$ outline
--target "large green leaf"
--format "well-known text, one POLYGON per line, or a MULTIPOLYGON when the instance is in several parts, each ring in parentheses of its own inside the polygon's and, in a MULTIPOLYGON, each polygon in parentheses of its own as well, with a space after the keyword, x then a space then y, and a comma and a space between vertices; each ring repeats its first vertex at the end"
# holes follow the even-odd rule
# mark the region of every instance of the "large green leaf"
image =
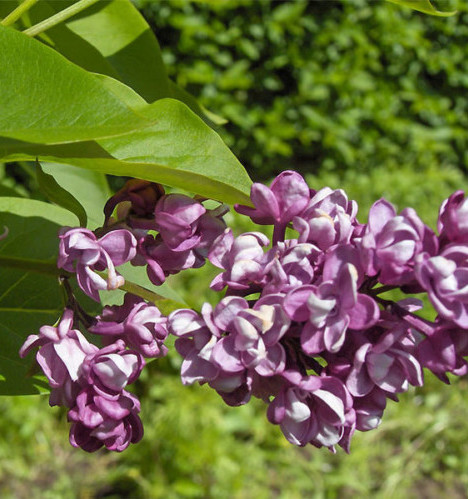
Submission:
MULTIPOLYGON (((102 173, 135 177, 153 181, 179 188, 228 203, 250 203, 248 195, 251 183, 250 179, 242 166, 216 133, 182 103, 171 99, 161 99, 150 105, 145 112, 156 120, 156 124, 141 131, 136 131, 121 137, 91 142, 53 146, 45 146, 11 140, 0 142, 0 161, 28 160, 37 157, 42 161, 65 163, 102 173)), ((135 95, 131 105, 136 105, 139 97, 135 95)), ((114 88, 122 88, 121 84, 114 88)))
MULTIPOLYGON (((92 7, 83 11, 81 15, 71 18, 67 25, 70 29, 94 46, 106 59, 119 75, 118 79, 134 89, 150 103, 169 94, 168 79, 157 40, 145 20, 129 0, 114 0, 105 2, 99 2, 92 7)), ((54 2, 61 10, 60 2, 54 2)))
POLYGON ((57 232, 60 226, 76 223, 75 216, 62 208, 38 201, 27 199, 1 197, 0 202, 0 225, 8 227, 9 232, 8 237, 0 242, 0 395, 29 394, 42 392, 45 386, 41 379, 35 376, 29 377, 27 373, 31 365, 31 358, 21 360, 18 355, 19 349, 29 334, 37 333, 42 325, 55 323, 63 308, 63 304, 56 278, 52 274, 31 272, 5 266, 5 258, 14 258, 25 266, 34 261, 48 265, 53 262, 58 246, 57 232))
MULTIPOLYGON (((149 26, 139 12, 129 0, 100 1, 71 19, 48 30, 41 38, 74 63, 89 71, 113 77, 131 87, 149 103, 162 98, 174 98, 185 103, 210 126, 224 124, 226 121, 200 106, 195 98, 168 78, 157 39, 149 26)), ((60 1, 41 1, 28 13, 33 24, 56 13, 72 2, 60 1)))
POLYGON ((412 8, 414 10, 425 13, 430 15, 442 17, 447 17, 456 14, 456 11, 441 11, 436 9, 432 4, 430 0, 386 0, 390 2, 412 8))
POLYGON ((0 135, 30 142, 57 143, 78 141, 121 134, 150 125, 152 121, 129 107, 103 86, 100 80, 72 63, 52 49, 27 36, 12 29, 0 26, 0 135))
POLYGON ((85 171, 67 164, 42 163, 42 166, 44 171, 50 175, 52 175, 60 186, 75 196, 84 208, 88 218, 88 222, 87 227, 93 230, 102 225, 104 220, 103 209, 106 202, 111 195, 107 180, 104 174, 95 172, 90 170, 85 171))
POLYGON ((39 162, 36 159, 36 171, 39 187, 44 195, 53 203, 66 209, 76 215, 80 226, 87 227, 87 214, 81 203, 67 190, 58 184, 54 177, 44 172, 39 162))

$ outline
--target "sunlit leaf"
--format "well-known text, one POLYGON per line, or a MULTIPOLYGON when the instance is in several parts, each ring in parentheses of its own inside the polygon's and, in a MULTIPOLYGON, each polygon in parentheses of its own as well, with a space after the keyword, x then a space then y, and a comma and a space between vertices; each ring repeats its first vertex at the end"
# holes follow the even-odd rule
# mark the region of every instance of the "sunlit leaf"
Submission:
POLYGON ((432 4, 430 0, 386 0, 392 3, 405 6, 417 11, 427 14, 435 16, 443 17, 447 17, 456 14, 456 11, 441 11, 436 9, 432 4))
POLYGON ((134 129, 150 125, 152 121, 130 108, 102 85, 99 79, 68 61, 54 50, 35 40, 10 28, 0 27, 0 136, 33 142, 58 143, 92 139, 126 133, 134 129))
MULTIPOLYGON (((101 173, 134 177, 153 181, 179 188, 228 203, 250 203, 249 196, 251 181, 244 169, 216 132, 211 129, 182 103, 171 99, 163 99, 155 102, 147 110, 150 116, 156 120, 156 124, 141 132, 135 132, 118 138, 86 143, 51 146, 45 146, 11 140, 0 140, 0 161, 27 160, 37 157, 42 161, 46 161, 69 164, 101 173)), ((136 102, 139 96, 133 96, 136 102)))

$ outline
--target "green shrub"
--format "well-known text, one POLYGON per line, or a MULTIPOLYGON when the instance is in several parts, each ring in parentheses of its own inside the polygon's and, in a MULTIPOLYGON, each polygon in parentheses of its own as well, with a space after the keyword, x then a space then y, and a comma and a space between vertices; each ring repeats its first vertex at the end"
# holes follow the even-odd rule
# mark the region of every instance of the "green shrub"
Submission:
POLYGON ((392 4, 359 0, 312 2, 301 0, 286 2, 231 0, 220 2, 177 0, 166 2, 138 0, 137 4, 152 25, 159 39, 170 76, 196 96, 205 106, 230 121, 219 132, 255 178, 267 178, 281 170, 291 168, 307 172, 352 170, 367 173, 380 166, 424 171, 428 168, 456 167, 465 170, 468 165, 468 101, 467 97, 468 83, 468 3, 451 1, 442 3, 444 11, 456 5, 460 13, 450 18, 435 18, 392 4))

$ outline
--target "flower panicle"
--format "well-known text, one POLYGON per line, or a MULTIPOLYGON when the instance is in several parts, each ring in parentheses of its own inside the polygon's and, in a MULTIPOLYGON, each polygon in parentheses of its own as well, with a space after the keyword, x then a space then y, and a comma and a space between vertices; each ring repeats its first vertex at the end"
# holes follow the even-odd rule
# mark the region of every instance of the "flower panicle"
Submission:
POLYGON ((424 224, 415 211, 408 207, 398 214, 393 205, 383 198, 372 204, 366 224, 358 222, 358 205, 341 189, 312 190, 298 173, 284 170, 268 187, 254 182, 251 192, 252 207, 238 205, 234 208, 257 224, 274 226, 271 240, 258 230, 235 236, 224 220, 225 206, 208 210, 203 199, 167 193, 156 183, 132 180, 105 204, 105 227, 94 232, 80 228, 61 231, 58 267, 76 274, 79 287, 98 302, 100 290, 118 289, 125 281, 115 268, 125 263, 146 267, 148 278, 154 285, 161 285, 169 275, 204 265, 207 260, 220 270, 210 287, 224 295, 215 306, 204 304, 199 312, 182 308, 165 317, 156 306, 128 293, 122 305, 105 306, 100 314, 84 326, 104 345, 100 349, 72 326, 81 315, 74 312, 72 300, 57 326, 43 326, 37 334, 28 337, 20 352, 21 357, 38 347, 36 358, 51 386, 50 404, 67 406, 71 444, 91 452, 102 447, 119 452, 142 438, 139 400, 126 389, 139 377, 147 358, 160 358, 169 353, 165 342, 169 334, 175 336, 175 348, 182 358, 181 379, 183 384, 209 384, 230 407, 248 403, 253 395, 266 403, 269 422, 279 425, 286 439, 294 445, 324 447, 334 452, 339 445, 348 453, 354 432, 372 430, 380 425, 388 400, 395 400, 411 386, 422 386, 424 367, 446 383, 449 375, 465 375, 468 371, 468 245, 467 200, 459 190, 441 204, 437 234, 424 224), (411 296, 395 302, 384 293, 396 289, 407 294, 426 292, 438 315, 433 323, 418 316, 423 303, 411 296))

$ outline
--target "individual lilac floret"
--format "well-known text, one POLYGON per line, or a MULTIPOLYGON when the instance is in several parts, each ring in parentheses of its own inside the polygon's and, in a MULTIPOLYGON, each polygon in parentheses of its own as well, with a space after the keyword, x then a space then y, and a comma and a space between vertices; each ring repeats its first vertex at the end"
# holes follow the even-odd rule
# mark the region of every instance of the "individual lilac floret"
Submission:
POLYGON ((252 379, 240 360, 240 353, 235 351, 232 343, 222 345, 217 357, 221 362, 222 366, 214 360, 214 349, 220 341, 221 331, 227 328, 239 311, 249 307, 243 298, 235 297, 226 297, 223 303, 219 303, 214 314, 210 304, 203 305, 201 316, 190 310, 179 310, 169 316, 169 331, 179 337, 175 344, 177 350, 184 358, 181 370, 181 376, 184 384, 191 384, 197 380, 200 384, 208 383, 223 399, 228 405, 235 406, 246 403, 250 399, 252 379))
POLYGON ((376 385, 368 394, 362 397, 354 397, 353 405, 356 415, 356 429, 359 431, 369 431, 375 429, 380 425, 387 401, 387 393, 376 385))
POLYGON ((322 250, 326 250, 336 244, 345 244, 350 242, 356 224, 357 204, 355 201, 349 201, 345 192, 341 189, 335 190, 325 187, 317 192, 312 198, 307 206, 300 216, 294 218, 293 223, 293 228, 299 232, 299 242, 309 242, 314 244, 322 250))
POLYGON ((226 226, 222 217, 225 213, 225 206, 222 205, 215 210, 206 210, 201 204, 186 196, 179 196, 179 198, 164 196, 160 201, 166 201, 165 205, 158 203, 155 226, 161 231, 156 237, 148 234, 139 239, 138 244, 137 256, 133 259, 132 264, 137 265, 146 265, 148 277, 153 284, 161 285, 168 276, 189 268, 197 268, 203 266, 210 250, 216 238, 222 234, 226 226), (179 232, 181 221, 173 223, 169 222, 176 216, 166 212, 158 212, 159 207, 168 209, 172 207, 179 217, 183 215, 199 215, 191 225, 187 223, 184 230, 179 232), (178 199, 183 201, 181 209, 182 213, 177 213, 178 199), (183 239, 183 234, 190 234, 187 239, 183 239))
POLYGON ((462 376, 468 373, 468 363, 465 359, 468 355, 468 336, 467 331, 461 330, 457 327, 453 327, 440 321, 440 326, 436 328, 433 334, 425 339, 417 345, 417 356, 422 365, 430 370, 440 379, 445 383, 450 383, 446 373, 462 376))
POLYGON ((323 276, 324 282, 318 285, 310 285, 300 286, 288 293, 284 301, 284 309, 291 319, 298 322, 306 322, 301 334, 301 344, 304 352, 311 356, 324 351, 337 352, 343 344, 346 332, 348 328, 359 330, 371 327, 379 317, 379 310, 377 305, 371 297, 358 292, 358 286, 361 280, 356 266, 348 261, 354 259, 356 251, 352 247, 347 251, 337 251, 329 255, 324 266, 323 276), (337 257, 336 253, 344 253, 337 257))
POLYGON ((266 277, 266 281, 262 294, 276 293, 280 292, 285 293, 301 285, 309 284, 313 281, 315 272, 311 261, 317 262, 322 252, 314 245, 307 243, 300 243, 296 240, 287 240, 279 243, 269 251, 266 257, 266 264, 263 272, 266 277))
POLYGON ((98 240, 92 231, 82 228, 76 228, 72 229, 64 228, 59 236, 60 240, 58 266, 70 272, 76 272, 79 286, 86 294, 98 302, 99 296, 98 290, 109 290, 116 289, 124 284, 124 278, 116 272, 115 267, 124 264, 135 257, 137 242, 132 233, 124 229, 115 230, 106 234, 98 240), (107 270, 107 280, 100 276, 97 272, 107 270))
POLYGON ((155 209, 155 227, 159 232, 165 244, 172 250, 177 252, 195 249, 206 253, 216 237, 224 231, 225 224, 222 218, 226 211, 226 207, 222 205, 218 210, 208 210, 198 201, 184 195, 170 194, 162 197, 158 202, 155 209))
POLYGON ((142 266, 147 265, 146 269, 149 280, 154 284, 158 286, 165 282, 166 277, 189 268, 196 268, 200 267, 204 264, 204 260, 197 255, 195 251, 191 249, 184 251, 173 251, 164 243, 160 235, 155 237, 149 234, 140 239, 138 243, 138 254, 132 261, 132 265, 142 266))
POLYGON ((29 335, 20 350, 20 357, 25 357, 33 348, 41 347, 36 355, 37 361, 53 389, 57 389, 54 393, 52 400, 62 400, 61 395, 64 395, 64 399, 69 405, 71 393, 70 384, 78 381, 80 373, 80 368, 86 356, 95 354, 98 350, 96 346, 89 343, 80 331, 73 329, 73 310, 66 309, 57 327, 47 326, 42 326, 38 335, 29 335))
POLYGON ((423 386, 423 375, 421 366, 417 359, 410 352, 412 348, 405 345, 408 338, 408 325, 401 321, 382 334, 379 332, 377 343, 366 342, 356 351, 352 368, 346 381, 346 385, 351 394, 356 397, 364 397, 377 387, 391 394, 407 391, 410 384, 414 386, 423 386))
POLYGON ((429 299, 442 317, 454 322, 459 326, 468 329, 468 246, 455 244, 447 245, 436 257, 425 254, 420 256, 415 270, 416 276, 421 286, 427 291, 429 299))
POLYGON ((181 377, 183 384, 192 384, 198 382, 202 384, 210 381, 216 378, 219 372, 219 368, 211 361, 211 356, 213 348, 220 337, 220 331, 212 322, 212 309, 209 304, 205 304, 202 309, 202 316, 189 309, 181 309, 171 313, 168 319, 168 329, 170 333, 178 337, 175 343, 175 347, 184 360, 181 367, 181 377))
POLYGON ((274 424, 279 424, 287 440, 296 445, 301 446, 312 443, 318 447, 324 446, 333 450, 333 446, 339 443, 344 436, 346 427, 353 425, 352 399, 343 383, 333 376, 310 376, 302 377, 297 373, 286 373, 289 382, 270 404, 267 413, 269 421, 274 424))
POLYGON ((442 245, 453 243, 468 243, 468 200, 464 195, 464 191, 458 190, 442 203, 440 208, 437 226, 440 235, 439 238, 442 245))
POLYGON ((143 299, 127 293, 122 306, 108 306, 104 307, 102 314, 96 318, 98 322, 88 329, 91 333, 103 335, 111 342, 121 338, 128 346, 147 358, 159 358, 165 356, 169 349, 163 344, 168 334, 166 325, 167 319, 156 306, 146 303, 143 299))
MULTIPOLYGON (((256 302, 252 309, 246 307, 239 310, 237 314, 229 323, 224 325, 224 330, 231 333, 223 338, 213 348, 212 358, 219 368, 236 372, 245 368, 255 370, 260 376, 271 376, 282 373, 285 367, 286 355, 284 348, 279 342, 288 330, 290 323, 280 304, 281 298, 270 295, 256 302)), ((224 298, 215 310, 216 314, 225 303, 229 308, 232 304, 224 298)), ((215 316, 215 322, 220 323, 220 319, 215 316)))
POLYGON ((256 182, 252 185, 250 197, 255 208, 239 205, 235 206, 236 211, 240 213, 248 216, 256 223, 262 225, 274 225, 283 230, 289 222, 290 222, 305 209, 310 199, 310 191, 307 184, 301 175, 293 171, 284 171, 275 178, 269 188, 262 184, 256 182))
POLYGON ((68 413, 68 418, 72 423, 70 430, 70 443, 75 447, 79 447, 88 452, 93 452, 104 446, 109 450, 121 452, 127 448, 130 443, 137 443, 143 437, 143 427, 138 414, 140 410, 140 404, 137 398, 129 392, 123 391, 114 399, 105 398, 94 391, 93 387, 87 387, 80 392, 76 400, 76 404, 68 413))
POLYGON ((251 232, 245 233, 234 239, 231 229, 226 229, 226 231, 215 240, 212 248, 208 256, 211 263, 216 266, 226 270, 214 278, 210 286, 214 290, 220 291, 226 286, 234 290, 247 290, 253 285, 260 285, 264 277, 264 269, 266 262, 266 257, 262 247, 269 245, 269 239, 264 235, 258 232, 251 232))
POLYGON ((117 340, 116 342, 101 349, 87 356, 83 361, 80 367, 80 383, 85 386, 88 385, 93 387, 97 394, 110 399, 118 398, 123 389, 129 384, 133 383, 139 376, 144 365, 144 358, 137 352, 126 349, 125 341, 117 340))
POLYGON ((416 257, 424 251, 433 256, 437 251, 437 239, 432 230, 423 223, 412 208, 405 208, 398 217, 394 208, 387 200, 382 199, 373 204, 369 212, 369 220, 361 242, 367 268, 367 275, 372 276, 377 275, 380 282, 384 284, 395 285, 411 284, 414 280, 414 266, 416 257))

